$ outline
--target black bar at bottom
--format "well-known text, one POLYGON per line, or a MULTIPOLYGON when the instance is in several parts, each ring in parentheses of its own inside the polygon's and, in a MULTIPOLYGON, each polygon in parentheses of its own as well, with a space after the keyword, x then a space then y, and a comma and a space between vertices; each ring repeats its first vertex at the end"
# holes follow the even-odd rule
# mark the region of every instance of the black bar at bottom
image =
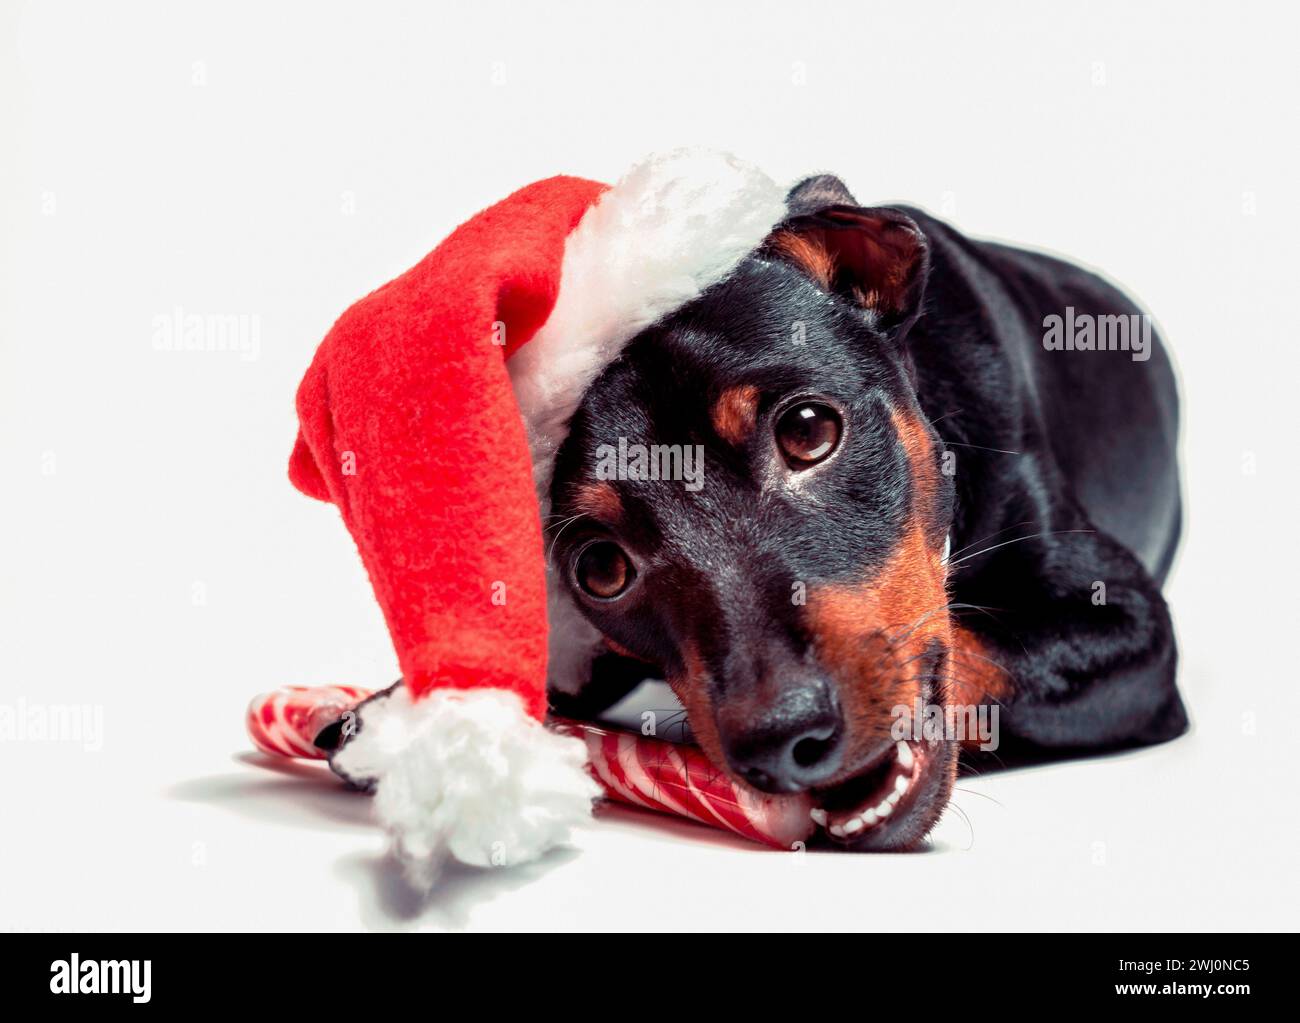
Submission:
POLYGON ((379 1011, 390 1005, 474 1012, 474 999, 482 998, 481 1010, 496 1016, 515 998, 544 1014, 577 1003, 617 1010, 620 1000, 643 1006, 648 981, 659 1004, 680 983, 683 995, 706 978, 735 1010, 764 990, 776 998, 783 987, 795 1003, 846 1000, 846 1004, 986 1012, 1012 1008, 1143 1006, 1206 1007, 1229 1012, 1261 997, 1273 1002, 1293 986, 1283 971, 1291 935, 945 934, 915 931, 898 934, 770 935, 626 936, 591 949, 579 935, 565 948, 561 937, 538 943, 536 935, 510 936, 510 950, 491 937, 450 935, 204 934, 8 934, 0 961, 0 984, 8 1008, 146 1011, 220 1010, 297 1012, 326 1017, 351 1009, 379 1011), (854 964, 837 977, 835 963, 854 964))

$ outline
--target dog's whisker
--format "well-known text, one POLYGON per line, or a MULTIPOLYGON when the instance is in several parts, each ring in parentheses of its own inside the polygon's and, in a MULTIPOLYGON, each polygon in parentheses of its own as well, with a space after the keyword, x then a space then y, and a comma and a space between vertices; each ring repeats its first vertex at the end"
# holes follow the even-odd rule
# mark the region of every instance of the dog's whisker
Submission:
POLYGON ((994 750, 981 750, 979 755, 989 757, 996 761, 999 768, 1003 770, 1007 770, 1007 764, 994 750))
POLYGON ((919 619, 912 623, 902 635, 888 640, 890 642, 896 644, 903 642, 914 632, 923 625, 935 615, 944 612, 950 608, 952 604, 945 604, 936 607, 924 613, 919 619))
POLYGON ((1023 520, 1023 521, 1011 524, 1001 529, 997 530, 978 539, 957 550, 949 552, 949 563, 955 557, 977 545, 985 542, 1003 534, 1011 530, 1025 527, 1033 524, 1033 520, 1023 520))
POLYGON ((1030 540, 1047 536, 1077 533, 1092 533, 1096 530, 1086 529, 1045 531, 1020 537, 987 547, 960 558, 949 560, 949 567, 960 564, 978 556, 1011 544, 1030 540))
POLYGON ((954 611, 969 610, 981 612, 996 621, 996 617, 993 612, 998 611, 1004 611, 1007 609, 974 604, 962 603, 953 603, 948 605, 948 609, 954 611))
POLYGON ((968 789, 954 786, 952 791, 972 795, 989 800, 1005 810, 1005 804, 993 797, 975 790, 968 789))
POLYGON ((950 801, 945 809, 954 811, 964 820, 968 828, 970 839, 969 843, 963 851, 969 851, 973 849, 975 838, 973 824, 969 817, 966 813, 956 802, 950 801))
POLYGON ((953 446, 969 448, 1013 455, 1023 455, 1023 452, 980 445, 960 442, 951 441, 941 438, 946 446, 953 446))
POLYGON ((963 410, 959 409, 951 410, 929 421, 931 426, 952 416, 960 415, 963 410))
POLYGON ((973 658, 997 668, 1005 675, 1009 676, 1013 673, 1007 666, 992 658, 973 650, 965 649, 960 652, 960 656, 964 658, 973 658))
POLYGON ((546 560, 549 562, 553 556, 555 548, 565 528, 583 516, 576 515, 568 518, 561 523, 557 524, 559 528, 552 540, 551 546, 548 551, 546 560))
POLYGON ((946 683, 944 687, 945 695, 951 696, 955 688, 964 688, 968 687, 982 692, 983 698, 1005 710, 1011 709, 1001 699, 983 690, 979 678, 971 678, 951 673, 939 673, 932 677, 942 683, 946 683))

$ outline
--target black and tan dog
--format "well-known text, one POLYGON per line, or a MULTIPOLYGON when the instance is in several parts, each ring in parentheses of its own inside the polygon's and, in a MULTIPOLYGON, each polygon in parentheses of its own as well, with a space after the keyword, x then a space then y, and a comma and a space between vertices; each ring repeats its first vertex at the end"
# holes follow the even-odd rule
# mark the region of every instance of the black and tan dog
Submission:
POLYGON ((716 763, 761 791, 811 793, 815 818, 841 848, 914 848, 932 827, 948 801, 962 745, 956 737, 899 742, 893 730, 898 706, 999 706, 1002 752, 1041 758, 1161 742, 1185 731, 1186 716, 1175 685, 1176 643, 1161 592, 1180 532, 1176 389, 1169 360, 1153 335, 1120 349, 1061 345, 1045 324, 1140 315, 1132 301, 1090 272, 1042 255, 972 239, 914 209, 860 207, 839 180, 825 175, 802 182, 788 197, 789 217, 729 278, 635 338, 589 390, 558 458, 552 493, 557 517, 581 516, 557 538, 551 556, 614 653, 597 663, 609 680, 663 673, 686 708, 695 738, 716 763), (597 474, 600 450, 619 443, 700 445, 705 459, 701 488, 597 474))

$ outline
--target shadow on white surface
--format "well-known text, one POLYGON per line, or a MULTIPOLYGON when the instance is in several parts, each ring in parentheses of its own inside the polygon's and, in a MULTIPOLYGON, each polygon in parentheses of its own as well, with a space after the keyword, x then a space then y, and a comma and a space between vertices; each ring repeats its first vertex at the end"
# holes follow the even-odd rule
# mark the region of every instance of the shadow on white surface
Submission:
POLYGON ((166 793, 171 798, 230 809, 261 822, 323 830, 343 830, 374 827, 369 798, 360 793, 347 789, 322 765, 284 761, 254 753, 241 753, 232 758, 238 763, 263 769, 266 774, 228 773, 192 779, 173 786, 166 793))
POLYGON ((538 861, 508 868, 477 868, 453 862, 444 868, 432 891, 427 894, 418 891, 405 880, 400 867, 392 857, 363 854, 345 856, 336 864, 336 873, 357 891, 361 926, 370 931, 399 932, 435 929, 459 931, 467 929, 479 907, 531 884, 580 855, 576 849, 554 849, 538 861))
MULTIPOLYGON (((432 891, 426 894, 411 886, 404 878, 400 864, 391 856, 360 853, 346 855, 337 861, 334 872, 356 890, 361 925, 371 931, 462 930, 469 926, 476 907, 529 884, 579 855, 575 849, 557 849, 536 862, 507 869, 470 867, 454 862, 445 868, 432 891)), ((289 760, 246 751, 232 757, 237 764, 258 769, 258 773, 224 773, 184 781, 167 790, 169 798, 233 810, 251 820, 306 830, 347 831, 377 831, 368 795, 344 787, 323 763, 289 760)))

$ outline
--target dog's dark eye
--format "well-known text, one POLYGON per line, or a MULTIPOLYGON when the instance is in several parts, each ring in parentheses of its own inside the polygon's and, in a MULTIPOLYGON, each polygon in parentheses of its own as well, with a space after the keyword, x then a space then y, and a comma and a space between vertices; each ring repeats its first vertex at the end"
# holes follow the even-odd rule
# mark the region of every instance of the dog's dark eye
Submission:
POLYGON ((574 578, 584 592, 598 599, 611 600, 625 592, 635 577, 633 566, 624 551, 615 543, 605 540, 597 540, 586 545, 578 554, 574 564, 574 578))
POLYGON ((792 407, 782 414, 776 425, 776 438, 784 456, 793 469, 806 468, 823 460, 835 449, 841 435, 841 421, 837 412, 828 405, 817 402, 803 402, 792 407))

